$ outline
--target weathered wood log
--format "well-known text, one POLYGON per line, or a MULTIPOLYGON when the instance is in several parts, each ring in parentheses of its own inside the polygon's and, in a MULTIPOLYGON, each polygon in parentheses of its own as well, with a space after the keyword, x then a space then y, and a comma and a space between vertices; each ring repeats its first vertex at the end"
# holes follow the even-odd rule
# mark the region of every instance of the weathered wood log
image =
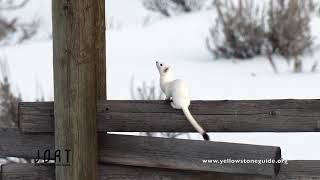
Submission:
POLYGON ((41 166, 37 166, 34 164, 9 164, 1 166, 0 180, 26 180, 24 179, 31 180, 55 180, 55 168, 53 164, 51 165, 41 166))
MULTIPOLYGON (((320 132, 320 100, 253 100, 251 101, 194 101, 191 103, 190 110, 194 116, 207 131, 214 132, 320 132)), ((112 132, 194 132, 194 129, 185 118, 181 111, 172 109, 167 101, 99 101, 97 105, 97 127, 99 132, 103 132, 107 131, 112 132)), ((46 103, 21 103, 19 115, 20 127, 25 132, 53 132, 54 128, 53 102, 46 103)))
MULTIPOLYGON (((152 168, 129 166, 117 165, 107 164, 109 165, 100 165, 97 179, 102 180, 124 180, 128 179, 133 180, 159 180, 163 179, 170 180, 203 180, 222 179, 222 177, 228 177, 228 179, 241 180, 254 180, 258 179, 264 180, 271 179, 270 177, 250 175, 225 175, 217 173, 208 172, 192 171, 172 170, 168 169, 152 168)), ((23 179, 34 180, 40 180, 44 179, 48 180, 52 180, 55 178, 54 169, 54 165, 48 166, 37 166, 30 164, 11 164, 3 166, 2 180, 19 180, 23 179)), ((1 180, 1 174, 0 177, 1 180)))
POLYGON ((282 175, 289 176, 293 176, 291 177, 298 176, 302 176, 307 175, 310 177, 318 177, 319 180, 320 178, 320 160, 296 160, 292 161, 288 161, 288 163, 286 164, 282 164, 281 167, 282 175))
MULTIPOLYGON (((38 150, 44 151, 45 150, 49 149, 53 154, 54 146, 54 137, 53 133, 42 133, 26 134, 22 134, 19 130, 15 128, 7 129, 1 129, 0 127, 0 158, 7 157, 14 157, 33 158, 37 158, 38 150)), ((54 157, 52 153, 50 157, 54 157)))
POLYGON ((142 137, 112 135, 108 136, 106 141, 99 141, 99 156, 101 162, 113 163, 125 165, 165 168, 187 170, 209 171, 214 172, 234 173, 268 175, 273 176, 279 173, 280 164, 274 163, 269 164, 247 163, 204 163, 203 160, 229 161, 230 160, 261 160, 272 159, 278 161, 281 157, 281 152, 279 147, 253 145, 217 142, 210 142, 190 140, 173 139, 169 138, 168 139, 151 137, 142 137))
POLYGON ((94 21, 95 36, 94 45, 96 50, 95 54, 96 68, 96 87, 97 92, 96 96, 98 100, 106 100, 107 96, 107 92, 106 71, 107 66, 106 63, 106 35, 105 4, 105 0, 96 0, 96 3, 94 3, 94 17, 95 15, 94 21))
MULTIPOLYGON (((71 150, 70 160, 72 165, 70 167, 60 166, 56 167, 56 179, 85 180, 96 180, 97 154, 96 112, 97 98, 106 98, 106 78, 105 45, 105 11, 104 0, 84 0, 76 1, 54 0, 52 4, 53 40, 53 58, 54 80, 54 89, 55 143, 55 149, 67 149, 71 150)), ((54 122, 50 122, 52 126, 54 122)))
MULTIPOLYGON (((172 139, 149 137, 118 135, 109 135, 105 133, 99 133, 98 137, 99 153, 98 157, 100 162, 128 165, 150 167, 164 168, 186 170, 191 170, 234 173, 267 175, 272 176, 278 173, 281 164, 271 163, 272 164, 237 163, 205 163, 201 160, 224 160, 229 161, 229 159, 238 160, 248 159, 249 160, 259 160, 272 159, 277 160, 281 158, 280 147, 251 145, 230 143, 197 141, 193 140, 172 139)), ((50 150, 52 160, 54 157, 54 139, 52 134, 45 135, 40 133, 34 134, 21 134, 17 133, 13 134, 3 132, 0 137, 0 156, 4 157, 8 156, 12 156, 30 158, 38 158, 38 149, 42 153, 46 150, 50 150)))
MULTIPOLYGON (((320 161, 288 161, 288 165, 284 165, 279 174, 276 178, 265 176, 233 174, 229 174, 209 172, 196 171, 174 170, 157 168, 153 168, 130 166, 107 164, 101 165, 99 166, 98 177, 99 180, 123 180, 127 179, 134 180, 158 180, 162 179, 171 180, 210 180, 215 179, 220 180, 224 179, 231 180, 269 180, 273 179, 278 180, 299 180, 303 179, 308 180, 320 180, 320 161)), ((44 179, 49 180, 54 180, 54 166, 36 166, 33 164, 11 164, 2 166, 2 180, 19 180, 23 179, 34 180, 40 180, 44 179)), ((1 170, 0 172, 0 180, 1 178, 1 170)))

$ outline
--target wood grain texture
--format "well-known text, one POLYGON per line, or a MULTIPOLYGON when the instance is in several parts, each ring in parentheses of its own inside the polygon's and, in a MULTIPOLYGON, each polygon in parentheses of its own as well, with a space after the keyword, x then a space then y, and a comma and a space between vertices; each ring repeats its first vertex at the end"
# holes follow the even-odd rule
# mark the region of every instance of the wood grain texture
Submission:
MULTIPOLYGON (((242 175, 238 174, 236 175, 220 173, 206 172, 195 171, 175 170, 157 168, 153 168, 129 166, 109 164, 104 164, 99 166, 98 175, 97 179, 102 180, 163 180, 163 179, 170 180, 210 180, 214 179, 221 180, 269 180, 273 179, 278 180, 320 180, 320 171, 312 171, 312 174, 306 174, 306 171, 310 172, 312 169, 319 168, 319 161, 289 161, 288 167, 284 168, 284 171, 274 178, 266 176, 248 175, 242 175), (316 167, 308 165, 309 164, 315 165, 317 162, 318 166, 316 167), (304 167, 301 167, 301 164, 304 164, 304 167), (301 174, 301 170, 305 172, 301 174)), ((54 166, 35 166, 32 164, 10 164, 2 166, 2 175, 0 174, 0 179, 5 180, 19 180, 23 179, 34 180, 44 180, 42 179, 50 180, 54 180, 54 166)))
POLYGON ((96 64, 96 76, 97 96, 96 94, 97 99, 102 100, 106 100, 107 96, 107 92, 106 87, 107 84, 106 79, 106 28, 105 21, 106 23, 105 16, 105 0, 94 0, 97 2, 93 3, 95 7, 94 8, 95 14, 94 12, 95 18, 94 17, 95 25, 95 39, 94 43, 96 52, 96 58, 95 56, 96 64))
MULTIPOLYGON (((279 164, 230 164, 211 164, 202 162, 203 159, 257 159, 279 159, 281 156, 279 147, 250 145, 230 143, 212 142, 189 140, 131 136, 121 135, 114 135, 103 133, 99 133, 98 138, 99 151, 98 156, 100 162, 127 165, 186 170, 192 170, 218 172, 226 172, 252 174, 272 175, 276 174, 279 169, 279 164)), ((34 158, 38 157, 38 149, 42 152, 50 148, 51 152, 51 158, 54 158, 53 154, 54 150, 54 138, 53 134, 44 135, 40 133, 34 134, 23 134, 19 133, 11 134, 11 132, 3 132, 0 137, 0 157, 13 156, 17 157, 34 158)), ((79 162, 78 158, 75 162, 79 162)))
POLYGON ((152 167, 187 170, 210 171, 215 172, 251 174, 268 175, 273 176, 279 172, 280 164, 247 164, 225 163, 221 164, 213 163, 203 163, 202 159, 212 159, 216 160, 235 159, 239 160, 246 159, 275 159, 277 160, 281 158, 281 152, 279 147, 263 146, 217 142, 211 142, 190 140, 174 139, 169 138, 167 139, 162 138, 148 137, 109 135, 105 141, 99 141, 99 156, 101 162, 113 163, 125 165, 152 167))
MULTIPOLYGON (((100 165, 97 179, 102 180, 164 180, 162 179, 171 180, 201 180, 222 179, 222 177, 228 177, 228 179, 246 179, 250 179, 254 180, 258 178, 262 180, 263 179, 271 179, 264 176, 242 175, 225 175, 217 173, 208 172, 190 171, 186 171, 165 169, 153 168, 140 167, 117 165, 108 164, 106 165, 100 165)), ((3 166, 2 180, 19 180, 23 179, 34 180, 53 180, 55 176, 54 173, 54 166, 35 166, 31 164, 12 164, 3 166)))
POLYGON ((294 161, 289 161, 288 164, 282 164, 281 169, 283 175, 290 176, 300 176, 307 175, 311 177, 316 177, 320 178, 320 160, 309 161, 301 160, 296 160, 294 161))
MULTIPOLYGON (((320 132, 320 100, 250 100, 248 101, 192 101, 190 111, 203 127, 210 132, 320 132)), ((97 106, 97 127, 99 132, 103 132, 107 131, 112 132, 194 132, 194 129, 185 118, 181 111, 172 109, 167 101, 121 101, 109 100, 107 101, 98 101, 97 106)), ((54 128, 53 103, 49 102, 46 103, 20 103, 20 126, 23 131, 28 132, 53 132, 54 128)))
MULTIPOLYGON (((39 150, 54 149, 54 135, 51 133, 44 133, 26 134, 22 134, 19 130, 14 128, 9 128, 11 129, 0 129, 0 158, 7 157, 15 157, 32 158, 36 158, 38 153, 36 152, 39 150)), ((53 153, 52 156, 50 157, 53 157, 53 153)))
POLYGON ((0 180, 55 180, 55 168, 53 165, 41 166, 36 166, 33 164, 6 164, 8 165, 4 165, 1 167, 1 171, 0 180))
POLYGON ((97 98, 106 98, 105 47, 105 23, 104 19, 105 13, 103 0, 91 1, 93 0, 80 0, 76 1, 64 0, 54 0, 52 4, 53 38, 53 58, 54 80, 54 88, 55 144, 56 149, 71 149, 71 167, 59 166, 56 169, 56 179, 79 180, 96 180, 97 154, 96 111, 97 98), (79 159, 82 161, 74 162, 79 159))

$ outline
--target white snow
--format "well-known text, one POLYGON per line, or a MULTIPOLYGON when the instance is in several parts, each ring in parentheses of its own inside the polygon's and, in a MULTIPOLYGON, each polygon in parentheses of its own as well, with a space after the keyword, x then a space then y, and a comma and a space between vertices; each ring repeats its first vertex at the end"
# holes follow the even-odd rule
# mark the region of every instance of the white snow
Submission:
MULTIPOLYGON (((320 54, 318 47, 313 54, 305 57, 304 73, 294 74, 283 59, 275 57, 280 73, 274 74, 266 58, 262 57, 247 61, 227 60, 214 60, 206 48, 205 39, 208 34, 208 28, 212 25, 214 13, 209 10, 187 15, 182 15, 174 18, 158 20, 146 26, 141 25, 143 20, 148 14, 141 5, 139 0, 130 1, 108 0, 107 5, 107 17, 118 23, 122 24, 121 29, 113 29, 107 32, 107 57, 108 99, 130 99, 130 82, 133 75, 136 85, 144 81, 148 82, 157 81, 158 75, 155 65, 155 60, 164 61, 173 64, 176 76, 184 79, 188 82, 193 99, 211 100, 224 99, 280 99, 284 98, 305 99, 318 99, 320 95, 320 73, 311 73, 310 69, 314 61, 319 60, 320 54)), ((10 77, 14 84, 16 92, 20 92, 25 101, 31 101, 43 95, 49 100, 53 100, 52 55, 52 43, 50 39, 40 38, 23 44, 0 48, 0 57, 7 57, 10 68, 10 77)), ((320 133, 213 133, 213 140, 220 141, 281 146, 283 157, 287 159, 320 159, 320 133)), ((50 34, 51 24, 50 1, 46 0, 40 6, 36 2, 29 6, 36 12, 29 12, 30 18, 34 13, 42 19, 41 33, 50 34)), ((318 17, 313 19, 312 24, 313 35, 318 37, 315 47, 320 45, 320 21, 318 17)), ((194 138, 201 139, 195 133, 194 138)))
MULTIPOLYGON (((33 39, 39 40, 48 39, 51 35, 51 28, 52 30, 51 23, 51 0, 43 0, 39 1, 35 0, 30 0, 24 7, 15 11, 11 11, 1 10, 0 14, 9 19, 13 19, 14 18, 19 17, 18 23, 22 23, 29 22, 35 20, 39 21, 39 25, 40 27, 38 32, 35 38, 33 39)), ((19 4, 19 3, 23 1, 24 0, 16 0, 15 3, 19 4)))
POLYGON ((33 101, 38 98, 45 97, 49 100, 53 100, 53 72, 52 49, 52 43, 50 39, 46 41, 28 42, 21 45, 15 45, 6 47, 2 47, 0 52, 2 57, 8 61, 9 69, 9 77, 13 84, 13 88, 17 93, 21 93, 22 97, 24 101, 33 101))

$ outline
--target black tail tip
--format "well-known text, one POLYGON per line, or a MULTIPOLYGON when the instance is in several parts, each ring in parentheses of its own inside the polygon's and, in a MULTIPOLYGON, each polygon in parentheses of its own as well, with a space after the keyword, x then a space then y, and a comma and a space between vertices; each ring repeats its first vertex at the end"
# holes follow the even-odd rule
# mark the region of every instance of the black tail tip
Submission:
POLYGON ((204 140, 206 141, 210 141, 210 139, 207 133, 206 132, 202 134, 204 140))

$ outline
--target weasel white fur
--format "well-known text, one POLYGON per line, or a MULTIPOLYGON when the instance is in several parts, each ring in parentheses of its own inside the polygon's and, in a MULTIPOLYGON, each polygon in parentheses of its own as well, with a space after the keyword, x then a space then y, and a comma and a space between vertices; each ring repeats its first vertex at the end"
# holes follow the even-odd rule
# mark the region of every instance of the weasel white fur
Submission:
POLYGON ((204 139, 208 141, 209 137, 206 132, 197 122, 193 117, 189 110, 190 100, 188 89, 186 84, 183 80, 179 79, 173 79, 172 69, 170 65, 160 62, 156 62, 156 65, 158 69, 160 76, 160 87, 163 92, 166 96, 166 100, 170 100, 172 108, 177 109, 182 109, 182 110, 186 117, 195 129, 202 135, 204 139))

